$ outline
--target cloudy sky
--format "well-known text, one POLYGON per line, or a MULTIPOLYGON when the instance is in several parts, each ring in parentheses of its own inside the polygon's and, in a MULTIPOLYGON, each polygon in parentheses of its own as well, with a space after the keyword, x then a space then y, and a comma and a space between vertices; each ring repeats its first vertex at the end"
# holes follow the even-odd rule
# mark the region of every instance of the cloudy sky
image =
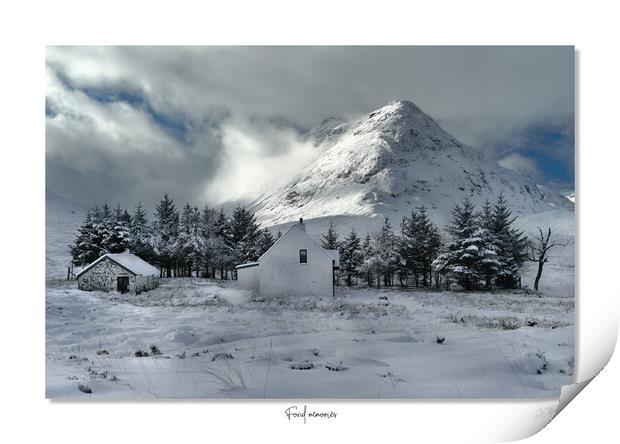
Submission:
POLYGON ((51 191, 77 203, 89 205, 108 201, 131 207, 140 200, 149 207, 166 191, 176 200, 217 205, 229 199, 251 200, 260 187, 280 185, 316 158, 316 151, 300 136, 329 116, 356 118, 399 98, 412 101, 461 141, 481 150, 504 166, 529 173, 540 182, 563 188, 574 187, 574 50, 570 47, 47 47, 46 58, 46 187, 51 191))

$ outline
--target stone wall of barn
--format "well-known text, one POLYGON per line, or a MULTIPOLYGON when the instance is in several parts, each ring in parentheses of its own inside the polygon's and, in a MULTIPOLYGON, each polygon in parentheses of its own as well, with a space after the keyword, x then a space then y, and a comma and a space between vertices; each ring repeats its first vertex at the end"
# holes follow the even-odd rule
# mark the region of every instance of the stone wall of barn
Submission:
POLYGON ((123 268, 118 265, 114 262, 106 258, 78 277, 78 289, 88 291, 100 291, 109 292, 117 290, 117 278, 123 276, 129 276, 129 292, 136 292, 136 277, 123 268))
POLYGON ((159 277, 155 276, 145 276, 139 275, 135 277, 135 292, 138 293, 150 290, 156 288, 159 284, 159 277))

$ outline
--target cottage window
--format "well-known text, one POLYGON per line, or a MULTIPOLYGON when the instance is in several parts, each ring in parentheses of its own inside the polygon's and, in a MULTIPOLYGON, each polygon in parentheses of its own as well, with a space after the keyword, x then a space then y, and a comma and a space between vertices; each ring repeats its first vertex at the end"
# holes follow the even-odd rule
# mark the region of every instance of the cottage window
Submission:
POLYGON ((300 249, 299 252, 299 262, 302 263, 307 263, 307 250, 305 249, 300 249))

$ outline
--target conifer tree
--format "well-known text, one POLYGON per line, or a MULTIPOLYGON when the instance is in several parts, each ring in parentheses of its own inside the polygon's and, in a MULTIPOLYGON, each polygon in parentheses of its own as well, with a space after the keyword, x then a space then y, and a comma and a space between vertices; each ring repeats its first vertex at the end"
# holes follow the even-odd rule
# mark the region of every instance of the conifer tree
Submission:
POLYGON ((203 251, 201 252, 201 256, 204 263, 205 271, 207 277, 215 277, 215 270, 212 264, 214 252, 214 241, 216 234, 215 224, 216 222, 217 214, 215 210, 205 205, 201 213, 200 228, 202 236, 205 242, 203 251), (209 269, 211 266, 212 272, 210 275, 209 269))
POLYGON ((416 287, 419 285, 419 276, 422 276, 422 286, 430 285, 432 261, 438 256, 441 243, 441 237, 438 229, 430 220, 423 206, 417 210, 414 209, 409 217, 404 217, 401 225, 402 233, 402 254, 405 261, 404 271, 413 273, 416 287))
POLYGON ((230 221, 221 208, 214 222, 214 236, 210 242, 210 247, 213 254, 213 266, 220 269, 220 278, 223 279, 227 276, 227 268, 234 264, 235 258, 232 246, 233 243, 231 237, 230 221))
POLYGON ((185 204, 180 220, 179 229, 174 248, 175 254, 180 260, 182 267, 182 275, 190 277, 194 266, 199 267, 200 263, 201 254, 204 250, 206 245, 205 239, 203 238, 200 223, 200 212, 197 207, 193 207, 188 203, 185 204))
POLYGON ((109 253, 122 253, 128 250, 131 245, 130 222, 130 217, 126 210, 122 211, 120 205, 117 205, 113 214, 111 214, 104 220, 105 230, 105 234, 103 238, 103 248, 109 253))
POLYGON ((146 213, 143 208, 141 203, 138 203, 130 219, 130 235, 131 243, 130 248, 132 252, 148 262, 155 259, 153 250, 151 244, 152 231, 148 221, 146 213))
POLYGON ((509 288, 515 288, 520 280, 520 269, 527 258, 527 252, 528 242, 526 237, 523 232, 514 228, 513 224, 516 219, 512 213, 502 191, 493 207, 492 214, 488 228, 492 235, 496 245, 498 260, 500 264, 497 279, 498 285, 509 288))
POLYGON ((483 276, 482 263, 480 254, 485 245, 475 213, 474 206, 469 198, 465 198, 462 203, 455 206, 452 212, 452 219, 448 227, 448 231, 452 238, 443 254, 439 256, 433 264, 439 271, 446 273, 465 289, 470 290, 477 288, 483 276))
POLYGON ((393 285, 393 278, 395 273, 401 268, 404 261, 400 253, 400 241, 393 231, 388 218, 386 218, 383 226, 379 234, 372 238, 371 243, 370 253, 364 262, 364 269, 373 271, 377 279, 377 289, 379 286, 379 280, 383 277, 384 286, 393 285))
POLYGON ((174 264, 174 247, 178 233, 179 223, 179 215, 173 200, 169 198, 168 194, 164 194, 163 198, 157 206, 154 213, 154 217, 152 245, 159 258, 160 266, 166 270, 166 277, 172 277, 172 271, 174 264))
POLYGON ((89 264, 99 258, 101 247, 95 243, 96 239, 96 229, 97 219, 99 211, 97 207, 92 208, 94 209, 89 209, 83 223, 79 228, 74 242, 70 247, 73 265, 81 266, 89 264))
POLYGON ((372 286, 374 282, 373 273, 372 267, 370 265, 371 261, 370 260, 373 255, 373 244, 371 234, 367 233, 364 238, 361 248, 362 256, 363 260, 361 266, 361 271, 365 274, 365 278, 368 286, 372 286))
POLYGON ((330 250, 334 250, 338 249, 338 234, 334 227, 333 223, 331 220, 329 227, 326 233, 322 235, 322 248, 330 250))
POLYGON ((266 229, 261 230, 258 236, 256 244, 256 249, 257 259, 261 256, 274 244, 275 240, 272 234, 266 229))
POLYGON ((259 229, 254 213, 248 210, 239 206, 234 209, 230 224, 230 238, 231 246, 235 256, 235 261, 237 264, 247 262, 251 262, 257 260, 259 256, 257 248, 257 242, 259 234, 259 229))
POLYGON ((97 220, 95 231, 95 236, 96 240, 94 243, 98 245, 100 249, 99 256, 109 253, 109 241, 112 236, 113 224, 113 217, 110 209, 107 203, 102 206, 102 207, 97 220))
POLYGON ((340 268, 345 277, 345 282, 347 286, 352 286, 352 278, 357 275, 364 259, 362 254, 361 245, 361 240, 353 228, 348 236, 341 242, 340 268))

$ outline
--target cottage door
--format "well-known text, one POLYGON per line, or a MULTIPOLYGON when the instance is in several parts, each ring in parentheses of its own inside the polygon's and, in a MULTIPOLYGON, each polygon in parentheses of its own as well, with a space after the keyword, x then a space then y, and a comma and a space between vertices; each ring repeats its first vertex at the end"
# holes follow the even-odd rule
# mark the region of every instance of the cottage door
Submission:
POLYGON ((117 291, 120 293, 127 293, 129 289, 129 277, 127 276, 122 276, 117 278, 117 291))

